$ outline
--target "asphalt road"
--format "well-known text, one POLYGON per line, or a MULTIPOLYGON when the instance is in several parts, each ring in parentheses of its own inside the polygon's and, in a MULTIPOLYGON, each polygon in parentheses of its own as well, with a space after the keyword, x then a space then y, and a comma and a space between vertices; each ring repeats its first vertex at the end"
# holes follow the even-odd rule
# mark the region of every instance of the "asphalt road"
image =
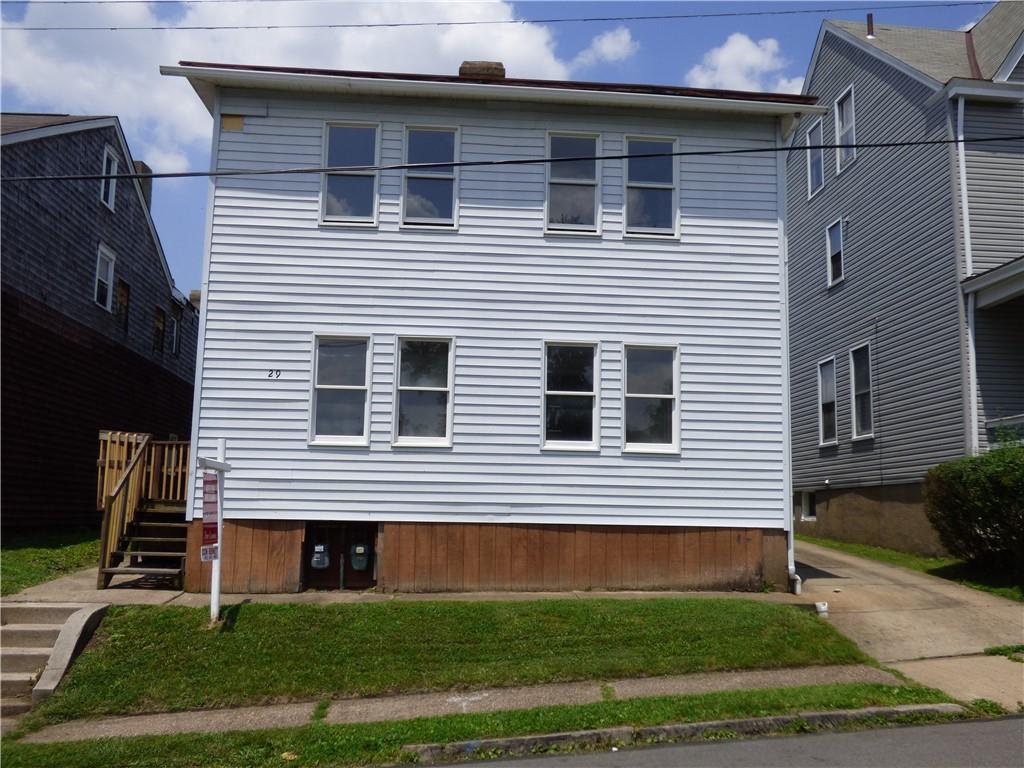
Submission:
MULTIPOLYGON (((976 721, 932 726, 879 729, 859 732, 831 733, 707 743, 692 743, 621 750, 617 751, 503 761, 499 764, 517 768, 556 768, 560 766, 607 768, 688 768, 692 766, 716 768, 796 768, 805 766, 817 768, 1021 768, 1024 764, 1024 716, 991 721, 976 721)), ((494 761, 477 765, 495 766, 494 761)))

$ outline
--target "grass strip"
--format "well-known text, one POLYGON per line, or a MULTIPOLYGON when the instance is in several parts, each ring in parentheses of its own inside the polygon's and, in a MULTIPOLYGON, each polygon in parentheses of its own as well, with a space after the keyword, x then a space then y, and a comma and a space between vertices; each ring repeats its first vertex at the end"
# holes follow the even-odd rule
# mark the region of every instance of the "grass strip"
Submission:
POLYGON ((99 555, 98 533, 94 530, 71 530, 65 531, 25 534, 5 534, 0 552, 0 594, 5 596, 19 592, 26 588, 90 566, 97 566, 99 555))
POLYGON ((72 768, 119 766, 127 768, 191 768, 201 766, 349 766, 401 762, 410 758, 401 751, 404 745, 514 736, 629 725, 638 727, 664 724, 775 715, 807 711, 944 702, 952 699, 938 691, 917 686, 891 686, 876 684, 839 684, 833 685, 720 692, 707 694, 604 701, 590 704, 557 706, 518 711, 443 716, 396 722, 343 725, 312 724, 301 728, 246 732, 107 739, 53 744, 25 744, 4 740, 1 758, 5 768, 49 768, 56 765, 72 768))
POLYGON ((53 697, 31 715, 32 722, 53 722, 97 715, 180 710, 357 695, 375 695, 713 671, 869 662, 853 643, 812 612, 791 606, 736 599, 663 599, 643 600, 552 600, 521 602, 396 602, 330 606, 251 604, 231 607, 221 629, 207 629, 207 609, 163 606, 111 607, 94 639, 53 697))
POLYGON ((1004 656, 1014 661, 1020 662, 1024 662, 1024 644, 1017 644, 1013 645, 995 646, 984 649, 985 655, 997 655, 1004 656))
POLYGON ((997 569, 951 557, 932 557, 907 553, 877 546, 845 542, 796 534, 798 540, 858 556, 928 574, 1015 601, 1024 602, 1024 585, 1019 582, 1008 569, 997 569))

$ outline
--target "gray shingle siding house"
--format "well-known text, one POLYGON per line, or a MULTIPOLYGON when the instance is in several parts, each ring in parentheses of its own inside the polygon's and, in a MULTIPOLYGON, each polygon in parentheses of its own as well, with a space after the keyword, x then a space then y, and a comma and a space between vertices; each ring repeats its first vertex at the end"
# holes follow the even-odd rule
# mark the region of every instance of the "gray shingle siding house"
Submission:
MULTIPOLYGON (((792 435, 796 528, 806 533, 923 552, 942 549, 922 510, 920 481, 936 463, 986 449, 1002 430, 1021 428, 1024 399, 1024 141, 893 148, 792 152, 787 162, 792 435)), ((804 88, 834 109, 822 118, 804 118, 793 137, 796 146, 993 137, 1024 134, 1024 3, 1001 2, 968 32, 825 21, 821 29, 804 88)))

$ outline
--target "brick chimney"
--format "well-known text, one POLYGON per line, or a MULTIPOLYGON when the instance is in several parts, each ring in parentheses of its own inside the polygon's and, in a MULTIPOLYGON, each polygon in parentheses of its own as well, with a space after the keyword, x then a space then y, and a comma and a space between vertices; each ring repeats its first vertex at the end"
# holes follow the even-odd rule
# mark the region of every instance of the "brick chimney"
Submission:
MULTIPOLYGON (((139 180, 147 207, 151 209, 152 191, 152 178, 141 178, 139 180)), ((134 160, 133 163, 136 174, 151 174, 152 170, 145 162, 138 160, 134 160)))
POLYGON ((503 80, 506 76, 505 68, 502 62, 488 61, 464 61, 459 68, 459 76, 464 78, 496 80, 503 80))
POLYGON ((867 21, 866 25, 867 29, 866 39, 875 39, 874 28, 874 21, 872 13, 867 13, 867 21))

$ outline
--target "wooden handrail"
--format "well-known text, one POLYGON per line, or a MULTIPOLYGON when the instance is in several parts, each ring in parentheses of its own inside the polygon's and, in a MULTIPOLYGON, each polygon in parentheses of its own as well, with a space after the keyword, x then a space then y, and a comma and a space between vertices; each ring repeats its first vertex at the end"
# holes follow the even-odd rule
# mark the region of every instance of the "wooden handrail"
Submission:
POLYGON ((129 461, 124 472, 106 499, 100 539, 101 552, 97 580, 97 588, 105 588, 109 583, 110 578, 104 569, 115 566, 116 553, 120 548, 121 541, 135 517, 144 499, 144 482, 147 466, 148 449, 151 436, 145 435, 129 461))

